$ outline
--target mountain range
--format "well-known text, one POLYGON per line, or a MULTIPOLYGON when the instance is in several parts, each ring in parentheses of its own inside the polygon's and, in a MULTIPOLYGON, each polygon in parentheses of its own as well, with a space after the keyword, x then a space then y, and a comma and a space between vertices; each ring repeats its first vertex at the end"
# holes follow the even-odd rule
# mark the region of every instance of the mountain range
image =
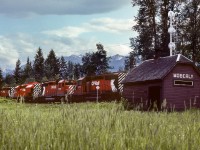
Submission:
MULTIPOLYGON (((122 70, 124 69, 124 65, 125 59, 126 56, 122 56, 122 55, 117 54, 110 57, 110 59, 109 64, 111 68, 112 69, 108 69, 112 72, 114 72, 120 70, 118 69, 122 70)), ((63 57, 65 58, 65 61, 70 61, 74 63, 78 63, 82 64, 82 59, 83 55, 70 55, 72 56, 67 56, 63 57)))
MULTIPOLYGON (((117 54, 115 55, 109 57, 111 57, 109 63, 109 64, 111 68, 110 70, 109 68, 109 71, 114 72, 118 71, 119 69, 122 70, 124 69, 124 65, 125 59, 126 56, 122 56, 122 55, 117 54)), ((82 59, 83 55, 73 55, 69 56, 66 56, 64 57, 65 61, 70 61, 74 63, 77 63, 82 64, 82 59)), ((13 70, 6 68, 3 72, 3 76, 5 76, 8 72, 9 74, 13 72, 13 70)), ((26 65, 22 65, 22 69, 24 66, 26 65)))

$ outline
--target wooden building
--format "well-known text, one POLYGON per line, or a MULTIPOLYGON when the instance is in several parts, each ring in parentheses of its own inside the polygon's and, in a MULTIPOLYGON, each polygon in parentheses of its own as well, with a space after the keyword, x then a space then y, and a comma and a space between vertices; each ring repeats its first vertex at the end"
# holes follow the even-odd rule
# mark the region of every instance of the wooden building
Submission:
POLYGON ((184 56, 180 54, 171 56, 154 59, 144 61, 143 63, 136 67, 131 70, 126 77, 123 82, 124 86, 123 93, 123 97, 127 99, 131 104, 139 106, 146 110, 151 109, 155 107, 159 109, 165 108, 179 110, 184 110, 188 108, 195 107, 200 108, 200 73, 192 61, 184 56))

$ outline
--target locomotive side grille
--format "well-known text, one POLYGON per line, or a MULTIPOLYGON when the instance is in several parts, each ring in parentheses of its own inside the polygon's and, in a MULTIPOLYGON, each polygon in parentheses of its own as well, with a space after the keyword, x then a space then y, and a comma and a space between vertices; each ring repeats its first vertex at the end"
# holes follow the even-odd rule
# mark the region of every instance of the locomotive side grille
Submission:
POLYGON ((127 75, 127 73, 119 73, 118 76, 118 85, 120 92, 123 92, 123 84, 121 84, 121 83, 127 75))
POLYGON ((39 97, 40 96, 42 92, 42 88, 41 84, 37 84, 34 86, 33 93, 33 97, 39 97))
POLYGON ((68 91, 67 95, 68 94, 69 95, 73 94, 76 88, 76 85, 70 85, 68 91))

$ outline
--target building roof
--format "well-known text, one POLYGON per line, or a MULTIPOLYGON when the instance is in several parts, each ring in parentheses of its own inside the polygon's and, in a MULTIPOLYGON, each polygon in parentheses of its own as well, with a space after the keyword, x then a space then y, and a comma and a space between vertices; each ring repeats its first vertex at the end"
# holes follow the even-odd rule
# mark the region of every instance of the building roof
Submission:
POLYGON ((126 77, 122 83, 131 83, 148 81, 157 80, 163 79, 174 67, 177 63, 189 64, 193 64, 193 61, 180 54, 177 55, 164 57, 163 57, 156 59, 152 59, 144 61, 143 63, 136 67, 131 70, 126 77))

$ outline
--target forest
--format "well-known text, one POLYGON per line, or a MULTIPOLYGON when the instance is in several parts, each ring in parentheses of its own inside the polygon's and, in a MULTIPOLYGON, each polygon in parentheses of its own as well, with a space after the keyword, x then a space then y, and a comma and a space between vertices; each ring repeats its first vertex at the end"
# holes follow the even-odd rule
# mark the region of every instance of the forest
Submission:
POLYGON ((172 10, 175 14, 173 20, 173 24, 175 31, 173 37, 173 41, 176 47, 174 51, 174 55, 179 53, 182 54, 190 59, 194 61, 195 64, 199 66, 200 60, 200 1, 198 0, 158 0, 160 1, 152 0, 132 0, 132 6, 138 8, 138 14, 134 18, 135 24, 132 28, 132 30, 137 32, 138 36, 130 38, 130 45, 133 50, 130 53, 126 61, 126 68, 129 69, 135 66, 135 58, 139 56, 143 60, 150 59, 155 57, 155 50, 159 49, 161 53, 160 52, 160 56, 164 57, 165 56, 169 56, 170 53, 168 45, 170 41, 170 37, 168 31, 169 25, 169 21, 168 12, 172 10))
POLYGON ((18 59, 14 70, 13 73, 7 73, 5 77, 3 77, 2 71, 0 68, 0 76, 1 86, 8 86, 6 85, 13 86, 34 81, 41 82, 49 81, 53 80, 66 79, 68 80, 77 79, 85 75, 96 75, 108 72, 108 69, 111 68, 108 63, 110 58, 111 57, 107 57, 107 53, 102 44, 96 44, 97 48, 97 51, 90 53, 86 53, 82 58, 82 64, 77 63, 77 64, 70 61, 66 62, 63 56, 62 55, 59 59, 56 55, 53 49, 51 50, 50 51, 46 59, 44 58, 43 53, 41 48, 39 47, 36 54, 35 53, 34 62, 30 61, 29 56, 27 59, 27 63, 23 66, 21 65, 21 61, 18 59))

